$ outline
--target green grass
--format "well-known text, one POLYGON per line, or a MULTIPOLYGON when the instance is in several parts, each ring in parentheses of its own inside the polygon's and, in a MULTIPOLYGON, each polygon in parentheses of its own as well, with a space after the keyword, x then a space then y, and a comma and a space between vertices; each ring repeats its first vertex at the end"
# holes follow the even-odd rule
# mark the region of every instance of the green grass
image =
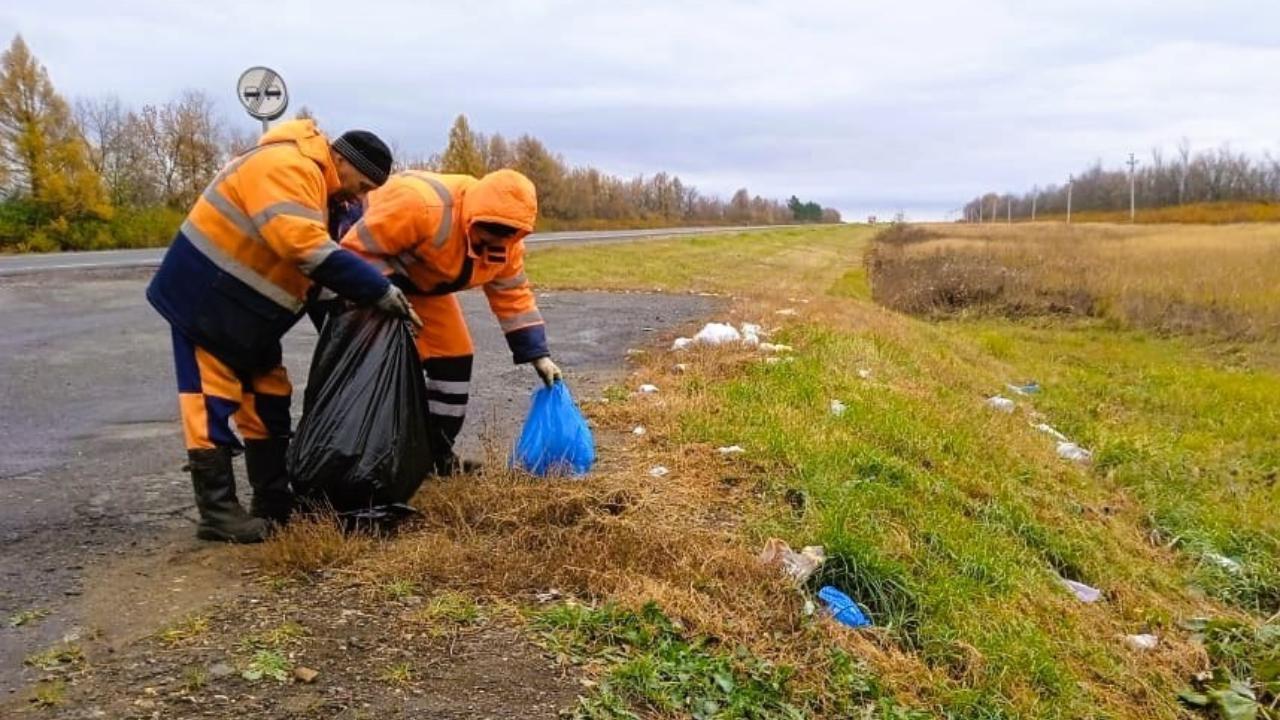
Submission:
MULTIPOLYGON (((681 443, 740 444, 775 470, 759 478, 780 510, 751 519, 751 544, 773 534, 797 546, 822 543, 830 559, 812 584, 834 584, 858 599, 910 661, 874 669, 883 688, 925 698, 931 711, 955 717, 1179 717, 1185 711, 1178 698, 1196 667, 1193 636, 1180 623, 1205 613, 1265 635, 1265 619, 1280 610, 1280 378, 1274 345, 1224 346, 1117 330, 1094 323, 970 320, 931 324, 881 311, 870 304, 860 256, 870 233, 860 228, 785 230, 629 245, 541 250, 530 256, 530 275, 545 286, 719 291, 740 294, 746 311, 810 299, 817 317, 802 317, 775 339, 797 348, 794 363, 744 366, 727 380, 683 377, 681 391, 709 394, 710 401, 681 415, 681 443), (982 401, 1009 383, 1033 378, 1045 387, 1011 416, 987 412, 982 401), (1056 458, 1053 441, 1029 426, 1044 420, 1096 453, 1093 466, 1081 467, 1056 458), (1136 658, 1123 642, 1125 633, 1155 632, 1170 652, 1136 658), (1101 588, 1104 601, 1085 606, 1062 588, 1061 577, 1101 588), (807 499, 803 513, 794 513, 783 499, 800 492, 807 499), (831 399, 841 399, 849 410, 838 418, 826 410, 831 399)), ((665 686, 664 660, 607 630, 591 630, 584 645, 614 663, 608 680, 593 697, 603 715, 626 706, 665 711, 691 691, 665 686)), ((1210 652, 1218 668, 1243 681, 1267 676, 1271 663, 1252 652, 1244 663, 1210 652)), ((659 620, 607 614, 587 618, 619 629, 659 620)), ((695 654, 708 650, 683 638, 695 654)))
POLYGON ((286 682, 289 678, 292 663, 280 652, 275 650, 263 649, 255 652, 241 671, 241 677, 251 682, 257 682, 264 679, 271 679, 281 683, 286 682))
POLYGON ((172 626, 163 630, 158 634, 158 638, 166 645, 177 645, 201 636, 209 630, 210 624, 208 616, 194 615, 184 619, 172 626))
POLYGON ((85 659, 82 649, 76 644, 65 643, 28 656, 24 660, 24 664, 42 671, 56 671, 79 668, 84 665, 85 659))
POLYGON ((776 283, 775 287, 805 287, 817 282, 827 288, 839 275, 838 258, 859 258, 864 241, 873 233, 860 225, 819 230, 799 227, 620 244, 539 248, 529 254, 527 264, 530 277, 540 286, 563 288, 632 289, 684 292, 727 292, 756 287, 762 279, 776 283))
POLYGON ((809 717, 815 712, 837 717, 899 718, 928 717, 907 712, 882 692, 863 666, 837 650, 831 653, 829 680, 819 692, 808 692, 792 685, 793 668, 766 663, 742 649, 725 648, 709 637, 692 637, 652 603, 635 612, 610 605, 594 608, 563 603, 534 615, 533 626, 541 632, 544 644, 560 656, 579 661, 603 657, 611 662, 609 670, 590 694, 581 699, 572 717, 584 720, 627 718, 654 715, 726 719, 791 719, 809 717))
POLYGON ((1279 376, 1272 368, 1252 366, 1251 356, 1266 360, 1271 347, 1221 346, 1082 325, 1034 327, 1004 322, 954 324, 948 328, 960 337, 1001 337, 997 357, 1014 368, 1015 376, 1040 379, 1046 390, 1033 401, 1061 431, 1096 451, 1098 470, 1140 501, 1150 529, 1162 541, 1181 549, 1193 566, 1189 580, 1222 600, 1254 613, 1269 614, 1280 610, 1280 442, 1279 376), (1221 561, 1222 556, 1240 565, 1238 569, 1221 561))

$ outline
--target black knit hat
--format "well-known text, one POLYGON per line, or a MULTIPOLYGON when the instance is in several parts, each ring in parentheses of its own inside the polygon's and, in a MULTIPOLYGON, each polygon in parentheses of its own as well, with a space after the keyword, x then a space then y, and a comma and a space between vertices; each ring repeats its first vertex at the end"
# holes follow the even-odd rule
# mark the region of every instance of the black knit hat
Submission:
POLYGON ((387 145, 373 133, 363 130, 351 130, 343 134, 332 143, 333 149, 340 154, 371 181, 380 186, 386 182, 392 166, 391 152, 387 145))

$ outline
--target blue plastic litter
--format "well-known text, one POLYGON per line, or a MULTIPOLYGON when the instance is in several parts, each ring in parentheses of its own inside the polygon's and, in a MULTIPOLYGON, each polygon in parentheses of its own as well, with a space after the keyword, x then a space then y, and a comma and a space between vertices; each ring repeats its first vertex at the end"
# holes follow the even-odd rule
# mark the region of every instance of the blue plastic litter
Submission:
POLYGON ((818 591, 818 596, 828 608, 835 620, 851 628, 860 628, 872 626, 871 621, 864 614, 856 602, 839 590, 831 586, 824 586, 818 591))
POLYGON ((541 388, 534 393, 531 407, 511 460, 512 466, 542 477, 553 475, 582 475, 587 473, 594 464, 596 455, 593 436, 584 418, 563 381, 557 381, 553 386, 541 388))
POLYGON ((1042 390, 1037 381, 1032 380, 1022 385, 1008 384, 1005 386, 1011 391, 1020 395, 1028 395, 1037 394, 1042 390))

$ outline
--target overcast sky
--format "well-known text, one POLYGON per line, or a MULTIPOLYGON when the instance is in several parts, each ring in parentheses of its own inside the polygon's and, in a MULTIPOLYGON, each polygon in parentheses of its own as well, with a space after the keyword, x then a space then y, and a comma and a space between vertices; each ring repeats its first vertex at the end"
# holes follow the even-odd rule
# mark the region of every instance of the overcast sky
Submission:
POLYGON ((164 0, 6 0, 0 7, 0 32, 21 32, 60 90, 69 97, 115 94, 132 105, 166 100, 185 88, 203 89, 219 100, 228 122, 253 127, 234 99, 234 81, 248 64, 269 64, 285 76, 294 106, 310 105, 328 130, 368 127, 414 155, 439 150, 454 115, 466 113, 477 131, 534 134, 568 159, 619 174, 674 172, 705 190, 726 196, 740 185, 767 196, 799 195, 842 210, 850 219, 904 209, 913 218, 941 217, 981 191, 1055 182, 1096 159, 1116 167, 1128 152, 1173 146, 1184 135, 1199 149, 1225 143, 1255 153, 1280 150, 1280 2, 1083 0, 830 2, 696 0, 488 2, 229 0, 200 4, 164 0))

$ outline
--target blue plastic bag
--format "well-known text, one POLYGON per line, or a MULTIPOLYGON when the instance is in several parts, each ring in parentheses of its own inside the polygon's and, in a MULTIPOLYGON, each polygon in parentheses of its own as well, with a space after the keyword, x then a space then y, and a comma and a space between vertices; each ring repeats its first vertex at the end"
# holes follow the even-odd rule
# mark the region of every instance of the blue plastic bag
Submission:
POLYGON ((566 385, 560 380, 553 385, 536 391, 520 437, 512 457, 512 467, 523 469, 537 476, 564 474, 581 475, 587 473, 595 462, 594 439, 585 419, 573 399, 566 385))
POLYGON ((858 628, 867 627, 872 624, 859 607, 855 601, 839 590, 831 586, 824 586, 819 591, 818 595, 827 607, 835 620, 851 628, 858 628))

